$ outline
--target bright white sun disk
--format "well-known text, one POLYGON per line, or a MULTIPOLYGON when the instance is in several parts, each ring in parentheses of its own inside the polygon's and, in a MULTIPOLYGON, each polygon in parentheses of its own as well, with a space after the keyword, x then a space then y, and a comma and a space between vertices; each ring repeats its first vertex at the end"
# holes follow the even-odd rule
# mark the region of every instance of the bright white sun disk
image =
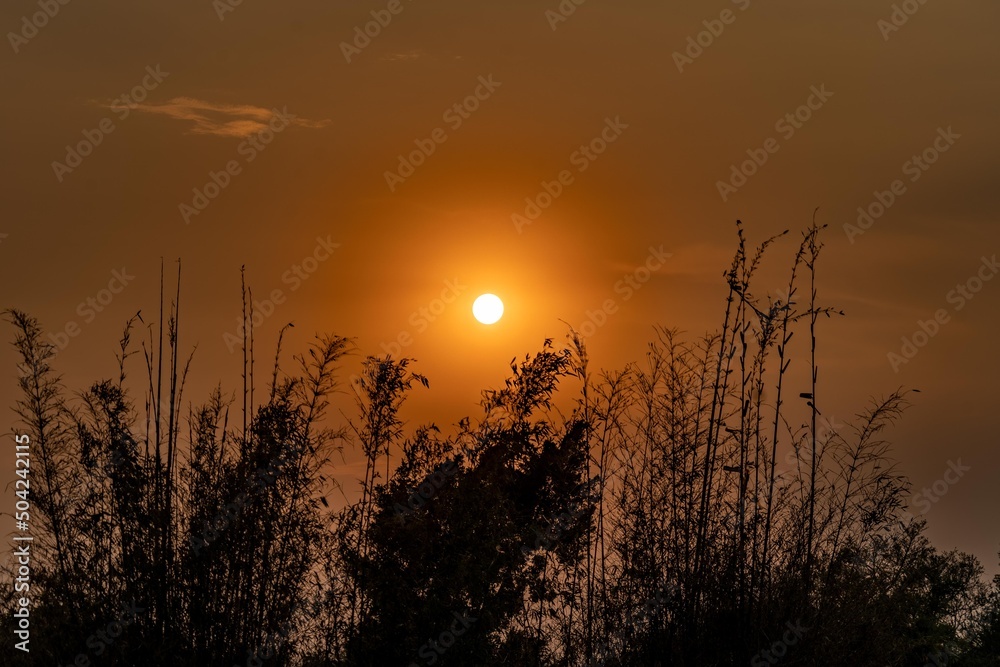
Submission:
POLYGON ((494 324, 503 316, 504 308, 502 301, 496 295, 487 293, 480 296, 476 299, 473 305, 473 313, 475 318, 480 322, 484 324, 494 324))

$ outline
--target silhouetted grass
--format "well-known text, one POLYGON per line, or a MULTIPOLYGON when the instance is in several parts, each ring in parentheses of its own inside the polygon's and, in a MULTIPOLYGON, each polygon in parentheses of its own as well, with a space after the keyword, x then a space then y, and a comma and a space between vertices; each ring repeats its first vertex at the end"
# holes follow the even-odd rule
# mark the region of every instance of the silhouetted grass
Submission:
MULTIPOLYGON (((814 224, 803 233, 783 301, 755 296, 754 277, 777 236, 749 250, 741 225, 733 263, 724 275, 728 289, 720 330, 695 339, 658 327, 643 362, 594 374, 581 336, 571 330, 566 350, 546 341, 539 353, 515 362, 504 387, 483 393, 483 415, 445 436, 432 424, 409 430, 398 415, 410 390, 429 384, 408 359, 367 356, 357 382, 340 386, 340 366, 354 347, 347 337, 321 336, 282 369, 283 327, 263 403, 256 398, 253 341, 244 340, 240 416, 229 419, 236 398, 219 387, 200 405, 181 409, 189 358, 180 366, 179 291, 140 346, 147 376, 136 383, 124 371, 141 317, 128 321, 119 346, 117 375, 72 396, 51 364, 55 353, 38 322, 23 312, 7 311, 23 368, 18 431, 31 436, 34 547, 32 649, 13 664, 69 664, 82 652, 95 664, 118 665, 755 665, 998 665, 1000 582, 982 583, 982 568, 970 555, 935 550, 923 535, 924 523, 903 517, 908 483, 896 470, 884 434, 908 406, 903 389, 871 401, 850 425, 834 430, 824 421, 817 360, 819 318, 842 313, 821 303, 816 281, 822 229, 814 224), (351 503, 330 503, 332 457, 347 447, 364 454, 361 498, 351 503), (130 604, 143 609, 100 655, 88 640, 130 604), (551 406, 566 377, 581 383, 576 409, 565 418, 551 406), (351 418, 326 414, 333 391, 353 391, 358 409, 351 418), (809 386, 792 387, 791 364, 807 364, 809 386), (789 342, 808 335, 808 360, 795 359, 789 342)), ((11 581, 0 592, 7 609, 13 606, 11 581)))

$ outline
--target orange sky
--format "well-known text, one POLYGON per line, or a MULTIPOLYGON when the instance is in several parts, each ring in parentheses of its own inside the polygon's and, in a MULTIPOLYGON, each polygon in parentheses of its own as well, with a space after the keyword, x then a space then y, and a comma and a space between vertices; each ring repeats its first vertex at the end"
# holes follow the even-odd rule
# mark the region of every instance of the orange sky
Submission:
MULTIPOLYGON (((114 344, 125 320, 139 308, 153 321, 160 257, 184 259, 183 345, 199 345, 187 398, 199 400, 220 377, 235 390, 241 361, 226 343, 239 321, 239 268, 243 263, 256 296, 280 300, 256 332, 265 370, 280 325, 294 320, 289 350, 318 330, 356 336, 360 351, 381 354, 395 340, 432 383, 414 396, 409 416, 447 424, 477 411, 478 390, 501 384, 510 360, 566 333, 560 318, 580 326, 611 301, 615 310, 589 340, 595 365, 614 368, 641 356, 655 322, 695 332, 717 326, 737 217, 757 239, 790 227, 794 237, 778 245, 762 279, 776 298, 798 235, 816 207, 828 230, 820 278, 821 296, 849 317, 820 324, 825 413, 847 418, 873 396, 903 385, 922 388, 919 404, 891 434, 903 467, 919 489, 939 479, 958 458, 971 469, 926 515, 936 544, 974 552, 993 571, 1000 537, 996 396, 999 281, 988 281, 972 299, 948 294, 1000 251, 996 189, 1000 92, 995 2, 926 0, 912 15, 894 13, 892 2, 795 3, 743 0, 664 7, 662 2, 587 0, 563 17, 557 1, 486 3, 409 0, 338 4, 318 1, 68 2, 42 21, 36 1, 8 0, 0 10, 3 31, 0 187, 0 306, 26 309, 69 342, 58 359, 71 387, 114 373, 114 344), (894 370, 887 357, 941 309, 945 323, 912 360, 894 370), (499 324, 488 328, 471 319, 471 301, 485 290, 502 296, 508 311, 499 324), (858 207, 878 212, 877 197, 894 203, 858 235, 858 207), (648 281, 629 286, 626 278, 642 265, 652 268, 648 281), (731 171, 754 157, 744 183, 731 171)), ((14 355, 0 348, 0 405, 14 398, 14 355)))

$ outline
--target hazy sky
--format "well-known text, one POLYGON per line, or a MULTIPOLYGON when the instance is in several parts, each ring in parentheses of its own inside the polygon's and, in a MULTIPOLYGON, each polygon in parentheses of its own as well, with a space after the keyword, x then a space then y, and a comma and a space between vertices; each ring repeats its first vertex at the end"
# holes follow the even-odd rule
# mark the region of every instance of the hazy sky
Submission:
MULTIPOLYGON (((943 478, 953 461, 970 468, 926 514, 936 544, 974 552, 994 572, 1000 531, 996 337, 1000 280, 986 280, 976 294, 951 291, 996 273, 1000 83, 996 29, 1000 7, 984 0, 812 3, 750 0, 685 3, 585 1, 491 3, 415 0, 337 3, 314 0, 162 2, 7 0, 0 11, 1 46, 0 306, 26 309, 66 346, 57 359, 73 389, 114 372, 114 344, 126 319, 140 309, 154 322, 160 257, 183 260, 182 346, 198 346, 187 399, 199 401, 219 378, 235 390, 241 361, 226 335, 238 335, 241 264, 269 316, 255 331, 264 378, 280 325, 295 321, 287 349, 300 349, 316 330, 356 336, 360 352, 382 354, 396 340, 432 383, 414 396, 408 415, 447 424, 477 410, 480 389, 501 384, 510 360, 565 334, 564 319, 579 327, 611 299, 615 310, 589 340, 595 366, 615 367, 641 357, 654 323, 696 332, 718 327, 737 217, 755 240, 788 228, 793 235, 776 246, 757 290, 778 297, 799 233, 819 206, 818 222, 830 224, 819 274, 821 300, 846 310, 847 318, 820 322, 824 413, 842 420, 901 385, 923 389, 914 408, 891 434, 897 456, 919 490, 943 478), (505 299, 505 319, 489 329, 471 319, 470 302, 486 290, 505 299), (937 315, 941 323, 912 359, 893 365, 888 357, 937 315), (643 264, 652 270, 648 282, 625 279, 643 264), (859 206, 879 216, 858 227, 859 206)), ((0 351, 0 405, 15 398, 15 357, 6 344, 0 351)))

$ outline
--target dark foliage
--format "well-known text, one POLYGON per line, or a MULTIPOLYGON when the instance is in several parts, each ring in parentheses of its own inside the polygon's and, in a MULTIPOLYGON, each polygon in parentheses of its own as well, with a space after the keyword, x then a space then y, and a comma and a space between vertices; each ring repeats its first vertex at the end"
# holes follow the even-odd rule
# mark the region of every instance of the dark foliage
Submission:
MULTIPOLYGON (((30 435, 33 544, 31 654, 4 652, 3 664, 73 664, 80 655, 94 665, 301 665, 310 667, 406 665, 684 665, 828 665, 997 667, 1000 663, 1000 577, 987 584, 980 564, 967 554, 937 551, 905 510, 909 484, 896 470, 884 435, 909 404, 903 389, 871 402, 849 425, 824 417, 816 354, 819 322, 840 312, 820 303, 815 281, 822 229, 813 225, 803 234, 782 300, 754 297, 753 278, 774 238, 750 250, 739 226, 739 246, 725 278, 728 291, 721 330, 692 342, 671 329, 658 329, 643 363, 593 376, 583 340, 573 331, 565 351, 546 341, 538 354, 511 363, 511 378, 498 390, 484 392, 481 420, 465 420, 447 437, 431 424, 408 430, 400 414, 409 391, 429 384, 408 359, 368 357, 348 388, 337 384, 349 339, 319 336, 288 372, 280 364, 283 328, 265 401, 255 398, 253 343, 245 339, 240 425, 230 416, 237 399, 217 388, 202 405, 181 409, 187 366, 179 364, 177 305, 141 346, 146 378, 135 386, 125 372, 139 316, 128 322, 121 340, 117 376, 70 397, 52 366, 54 351, 38 322, 20 311, 7 312, 21 366, 18 433, 30 435), (364 456, 360 498, 333 505, 332 457, 350 447, 364 456), (327 415, 332 393, 347 389, 358 399, 354 418, 327 415), (581 388, 568 417, 555 407, 568 382, 581 388), (796 356, 791 338, 800 329, 806 348, 796 356)), ((3 581, 0 596, 5 609, 14 608, 13 581, 3 581)), ((11 638, 14 620, 8 612, 0 624, 11 638)))

